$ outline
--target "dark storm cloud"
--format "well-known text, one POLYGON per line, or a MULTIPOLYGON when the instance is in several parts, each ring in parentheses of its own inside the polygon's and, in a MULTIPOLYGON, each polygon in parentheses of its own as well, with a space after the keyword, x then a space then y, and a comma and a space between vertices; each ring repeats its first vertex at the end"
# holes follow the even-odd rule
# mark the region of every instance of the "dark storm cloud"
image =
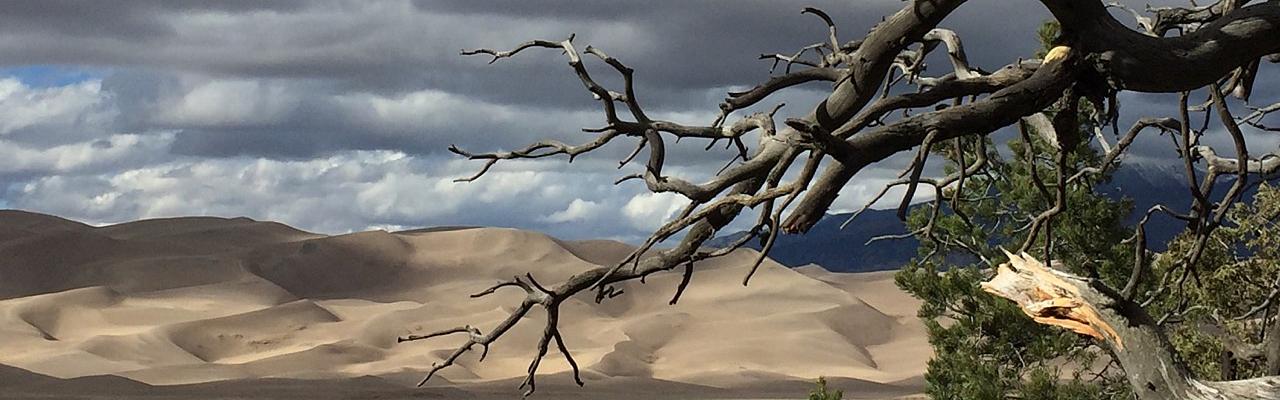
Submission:
MULTIPOLYGON (((756 83, 766 78, 767 63, 754 59, 762 52, 791 52, 801 46, 822 40, 826 30, 815 17, 798 14, 802 6, 811 4, 827 10, 837 20, 847 40, 860 36, 882 17, 899 9, 899 1, 847 2, 841 1, 807 2, 518 2, 420 1, 407 10, 391 2, 365 3, 268 4, 273 11, 253 13, 256 2, 212 3, 203 7, 162 2, 50 3, 47 10, 37 4, 5 15, 18 25, 39 25, 40 29, 15 29, 0 44, 1 63, 90 63, 131 67, 141 66, 219 76, 329 79, 351 90, 400 91, 423 86, 474 96, 488 101, 543 105, 578 106, 581 96, 568 90, 577 83, 556 54, 531 55, 485 67, 483 59, 458 57, 458 48, 507 47, 530 38, 560 39, 576 31, 580 43, 599 46, 639 70, 639 86, 655 108, 690 107, 689 97, 709 88, 756 83), (109 31, 83 33, 82 29, 109 31)), ((988 23, 969 20, 997 1, 986 0, 964 7, 955 17, 957 30, 975 35, 971 40, 998 38, 1000 46, 978 46, 970 52, 990 66, 1002 65, 1035 45, 1029 35, 1042 15, 993 29, 988 23)), ((1044 14, 1034 4, 1004 6, 1007 12, 1044 14)))
MULTIPOLYGON (((543 138, 582 143, 592 137, 578 128, 601 126, 601 112, 558 51, 539 49, 490 65, 486 56, 460 57, 459 48, 508 48, 531 38, 560 40, 575 32, 579 48, 593 44, 636 69, 638 96, 652 116, 693 124, 709 124, 725 91, 768 80, 769 63, 756 58, 762 53, 788 53, 827 37, 820 19, 798 13, 805 5, 823 8, 838 22, 842 41, 855 39, 905 4, 900 0, 674 1, 478 1, 456 0, 388 1, 45 1, 6 3, 0 17, 0 67, 54 66, 95 71, 88 82, 46 88, 0 79, 0 202, 100 222, 189 214, 247 215, 329 232, 382 227, 466 224, 518 226, 574 237, 637 237, 682 205, 675 197, 648 195, 638 183, 613 186, 611 181, 634 170, 614 168, 633 143, 621 141, 568 165, 563 159, 501 164, 482 180, 468 185, 450 182, 479 168, 444 151, 452 143, 474 151, 509 150, 543 138)), ((970 0, 940 25, 961 34, 972 64, 990 70, 1032 55, 1039 46, 1033 32, 1049 15, 1036 1, 970 0)), ((697 182, 732 158, 733 150, 702 151, 704 142, 669 144, 669 172, 697 182)), ((835 209, 856 209, 905 165, 907 158, 897 157, 865 171, 843 193, 835 209)), ((1170 116, 1177 96, 1125 96, 1123 128, 1140 116, 1170 116)), ((784 116, 803 114, 825 95, 824 84, 811 84, 760 103, 761 108, 785 101, 784 116)), ((1170 157, 1167 137, 1144 136, 1133 151, 1140 157, 1170 157)), ((616 72, 589 57, 586 65, 601 84, 620 89, 616 72)), ((1280 82, 1261 84, 1254 95, 1258 102, 1280 100, 1280 82)), ((934 54, 927 74, 942 75, 950 68, 944 56, 934 54)))
POLYGON ((45 34, 69 37, 105 37, 131 40, 163 38, 174 33, 170 25, 162 19, 157 4, 137 2, 87 2, 54 0, 34 2, 13 2, 6 4, 4 12, 0 14, 0 31, 9 34, 45 34), (105 23, 88 23, 95 19, 105 23))
MULTIPOLYGON (((728 86, 749 86, 767 79, 768 63, 755 58, 765 52, 788 52, 825 38, 825 28, 817 18, 798 13, 803 6, 814 5, 832 14, 846 40, 859 37, 883 17, 898 10, 901 1, 848 1, 630 2, 417 1, 410 4, 391 2, 143 2, 103 3, 45 2, 24 4, 5 16, 40 29, 13 29, 0 38, 0 60, 19 63, 83 64, 116 68, 103 80, 103 88, 119 107, 118 130, 180 130, 177 150, 190 155, 224 156, 233 154, 300 157, 345 149, 393 148, 419 153, 441 150, 450 144, 482 144, 474 132, 500 137, 513 144, 548 136, 581 140, 568 134, 580 127, 599 124, 599 118, 553 130, 548 121, 564 121, 567 115, 596 107, 557 51, 535 51, 490 66, 485 57, 460 57, 457 49, 482 47, 507 48, 530 38, 558 39, 577 32, 579 45, 597 45, 636 69, 639 95, 651 112, 671 111, 710 114, 728 86), (495 125, 469 118, 437 127, 410 128, 353 122, 350 110, 335 110, 329 99, 360 93, 393 98, 425 90, 443 92, 484 105, 516 107, 547 123, 495 125), (191 98, 200 80, 261 80, 275 82, 297 101, 278 115, 218 121, 155 117, 191 98)), ((964 7, 945 24, 967 37, 975 64, 993 68, 1030 53, 1036 45, 1031 33, 1045 14, 1036 4, 1003 5, 1001 0, 981 0, 964 7), (997 6, 1007 13, 1040 15, 995 28, 984 18, 997 6)), ((588 65, 601 83, 618 85, 616 74, 600 63, 588 65)), ((274 93, 224 93, 224 101, 245 101, 274 93)), ((793 102, 787 112, 803 113, 807 104, 793 102)))
POLYGON ((262 11, 283 12, 295 12, 313 3, 306 0, 278 0, 268 1, 236 0, 232 1, 222 0, 199 1, 185 0, 133 0, 111 1, 42 0, 29 2, 10 2, 4 5, 4 13, 0 14, 0 32, 24 34, 38 32, 61 36, 89 36, 119 39, 161 39, 175 33, 171 18, 174 13, 193 12, 218 12, 231 14, 262 11))
MULTIPOLYGON (((799 2, 749 1, 722 2, 686 1, 633 2, 623 1, 580 2, 566 1, 536 2, 504 1, 486 2, 425 0, 413 3, 426 13, 456 13, 481 19, 514 17, 557 24, 567 33, 598 24, 606 27, 598 37, 581 37, 584 42, 603 48, 616 57, 629 61, 656 86, 687 87, 710 87, 747 83, 746 78, 760 76, 766 66, 754 60, 758 54, 770 52, 790 53, 805 45, 824 40, 826 29, 816 17, 799 13, 803 5, 811 5, 827 10, 840 23, 848 38, 860 36, 883 16, 895 11, 901 6, 895 1, 864 1, 854 6, 842 1, 799 2)), ((509 46, 515 43, 497 44, 475 43, 480 46, 509 46)))

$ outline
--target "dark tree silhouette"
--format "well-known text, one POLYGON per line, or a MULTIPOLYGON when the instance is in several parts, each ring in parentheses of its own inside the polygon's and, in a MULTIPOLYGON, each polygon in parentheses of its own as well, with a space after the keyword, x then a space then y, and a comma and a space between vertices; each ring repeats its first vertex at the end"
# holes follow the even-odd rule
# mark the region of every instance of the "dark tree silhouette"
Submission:
MULTIPOLYGON (((923 168, 933 150, 961 138, 986 135, 1011 124, 1024 123, 1056 149, 1055 162, 1066 163, 1064 154, 1093 140, 1079 133, 1082 123, 1112 127, 1117 139, 1112 145, 1099 130, 1095 136, 1105 150, 1103 161, 1072 176, 1061 174, 1051 182, 1037 182, 1054 205, 1027 218, 1028 237, 1019 250, 1052 259, 1054 218, 1071 206, 1063 190, 1068 182, 1112 168, 1137 135, 1152 128, 1174 133, 1175 147, 1185 161, 1192 211, 1181 215, 1164 206, 1149 210, 1186 221, 1197 239, 1172 272, 1153 285, 1158 294, 1193 277, 1207 239, 1251 182, 1250 174, 1273 175, 1280 167, 1278 155, 1250 155, 1241 126, 1277 131, 1263 120, 1280 106, 1261 107, 1238 119, 1223 96, 1249 97, 1261 62, 1280 62, 1280 1, 1221 0, 1211 5, 1147 10, 1149 16, 1134 12, 1141 30, 1133 30, 1111 16, 1107 5, 1097 0, 1040 0, 1062 28, 1054 46, 1042 59, 1018 61, 991 73, 970 67, 958 35, 937 25, 964 0, 910 0, 859 40, 841 42, 835 22, 821 10, 805 8, 829 27, 829 36, 794 53, 761 55, 784 72, 747 91, 729 93, 716 120, 708 125, 690 125, 648 117, 635 90, 633 69, 595 47, 579 48, 573 35, 563 40, 532 40, 508 50, 465 50, 461 54, 488 56, 491 63, 531 51, 562 53, 587 91, 600 101, 605 125, 583 130, 598 137, 579 146, 546 140, 510 152, 476 153, 451 146, 450 151, 485 163, 478 173, 461 181, 480 179, 498 161, 564 155, 571 159, 617 140, 632 140, 636 148, 620 165, 625 166, 647 152, 642 172, 620 178, 618 184, 638 179, 651 191, 681 194, 690 203, 678 216, 655 231, 644 244, 619 264, 585 271, 562 282, 544 285, 530 273, 501 282, 473 296, 480 297, 510 286, 528 294, 503 322, 484 331, 470 325, 400 340, 410 341, 462 333, 470 339, 430 370, 424 381, 478 345, 484 352, 537 306, 546 309, 544 331, 522 387, 533 393, 538 366, 553 342, 577 372, 578 368, 558 330, 559 306, 571 296, 593 293, 597 302, 620 294, 617 284, 680 268, 684 277, 670 302, 675 303, 686 288, 697 261, 723 255, 754 239, 763 239, 762 260, 779 234, 802 234, 824 216, 839 192, 864 168, 897 153, 914 150, 916 156, 897 184, 907 188, 898 213, 905 219, 908 203, 921 183, 935 188, 935 210, 964 198, 945 198, 986 166, 981 156, 944 178, 923 178, 923 168), (664 171, 667 140, 728 141, 739 151, 737 160, 706 182, 691 182, 664 171), (802 118, 775 121, 776 108, 739 117, 733 115, 789 87, 814 82, 830 83, 830 94, 802 118), (1173 118, 1145 118, 1120 135, 1117 95, 1121 91, 1183 94, 1180 107, 1173 118), (1235 157, 1223 157, 1198 139, 1209 129, 1192 127, 1189 114, 1201 108, 1215 113, 1235 145, 1235 157), (702 245, 748 209, 757 214, 750 232, 726 248, 710 250, 702 245), (604 63, 622 77, 622 88, 607 89, 583 66, 588 58, 604 63), (946 50, 954 71, 942 76, 922 76, 925 56, 939 48, 946 50), (1205 88, 1210 100, 1201 106, 1187 104, 1189 92, 1205 88), (1212 192, 1214 181, 1234 176, 1232 188, 1220 197, 1212 192), (917 92, 891 96, 893 85, 918 85, 917 92), (682 234, 673 246, 659 250, 654 245, 682 234), (758 142, 745 143, 748 132, 758 132, 758 142), (1207 172, 1198 177, 1197 163, 1207 172)), ((1158 324, 1144 311, 1136 289, 1150 279, 1144 271, 1146 249, 1139 247, 1127 286, 1113 289, 1097 280, 1055 272, 1026 255, 1012 255, 988 289, 1017 302, 1040 322, 1063 326, 1097 338, 1126 371, 1135 394, 1141 399, 1280 399, 1280 377, 1218 382, 1196 379, 1182 366, 1158 324)), ((911 234, 931 235, 929 228, 911 234)))

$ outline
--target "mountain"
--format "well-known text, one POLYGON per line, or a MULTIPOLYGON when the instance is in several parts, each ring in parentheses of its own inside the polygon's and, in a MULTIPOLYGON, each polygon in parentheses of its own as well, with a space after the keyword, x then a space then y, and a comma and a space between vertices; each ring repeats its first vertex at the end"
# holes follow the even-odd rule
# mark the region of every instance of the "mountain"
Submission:
MULTIPOLYGON (((1188 214, 1193 202, 1182 165, 1165 165, 1161 166, 1137 164, 1124 166, 1115 171, 1110 181, 1099 184, 1096 189, 1112 199, 1129 199, 1132 203, 1134 208, 1125 222, 1130 225, 1136 224, 1151 207, 1160 204, 1164 205, 1179 213, 1188 214)), ((1185 222, 1158 212, 1152 216, 1146 226, 1149 250, 1158 251, 1165 251, 1167 242, 1183 231, 1188 226, 1185 222)), ((1213 198, 1220 199, 1235 182, 1234 176, 1225 176, 1215 183, 1212 193, 1213 198)), ((1252 199, 1257 187, 1252 186, 1242 194, 1240 202, 1248 202, 1252 199)), ((1204 171, 1197 171, 1198 177, 1203 179, 1204 171)))
MULTIPOLYGON (((898 235, 906 232, 904 223, 898 220, 894 209, 877 210, 872 209, 866 211, 843 230, 839 228, 852 214, 828 214, 804 235, 780 235, 769 255, 773 259, 787 266, 798 267, 810 264, 817 264, 835 272, 862 272, 898 269, 917 254, 918 241, 914 238, 877 241, 869 246, 865 243, 872 238, 884 235, 898 235)), ((1101 183, 1096 187, 1099 192, 1113 199, 1130 199, 1134 207, 1125 223, 1134 225, 1152 205, 1163 204, 1183 213, 1189 211, 1190 197, 1181 167, 1166 166, 1126 165, 1114 172, 1110 181, 1101 183)), ((1164 251, 1166 243, 1185 228, 1185 222, 1161 214, 1152 217, 1146 226, 1149 250, 1164 251)), ((713 240, 711 244, 722 246, 742 237, 747 232, 736 232, 713 240)), ((1218 180, 1214 193, 1221 197, 1233 183, 1231 176, 1218 180)), ((762 242, 753 240, 744 247, 758 250, 762 248, 762 242)), ((1244 199, 1250 199, 1252 192, 1247 192, 1244 199)))
MULTIPOLYGON (((868 241, 875 237, 885 235, 898 235, 906 233, 906 225, 898 219, 894 209, 877 210, 870 209, 860 215, 843 230, 840 226, 853 214, 828 214, 805 234, 801 235, 780 234, 768 256, 785 265, 793 267, 815 264, 834 272, 860 272, 890 270, 898 268, 915 256, 919 241, 913 237, 901 239, 886 239, 867 245, 868 241)), ((724 246, 741 238, 746 232, 738 232, 715 240, 712 246, 724 246)), ((763 247, 761 241, 753 240, 744 246, 758 251, 763 247)))

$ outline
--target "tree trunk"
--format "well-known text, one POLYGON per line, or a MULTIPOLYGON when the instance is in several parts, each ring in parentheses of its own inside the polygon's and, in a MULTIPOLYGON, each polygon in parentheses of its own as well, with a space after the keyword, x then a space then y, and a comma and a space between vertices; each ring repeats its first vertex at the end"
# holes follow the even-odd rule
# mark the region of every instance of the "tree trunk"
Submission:
POLYGON ((1221 351, 1220 366, 1220 379, 1225 380, 1232 380, 1236 379, 1236 367, 1237 359, 1234 353, 1231 350, 1225 349, 1221 351))
POLYGON ((1096 279, 1084 278, 1049 268, 1026 254, 1019 255, 1009 254, 1010 262, 1000 266, 995 277, 981 286, 985 291, 1013 301, 1038 323, 1062 327, 1093 338, 1109 351, 1126 373, 1130 384, 1139 399, 1238 400, 1280 399, 1280 377, 1275 376, 1243 380, 1219 381, 1202 381, 1192 377, 1159 327, 1140 305, 1124 298, 1117 292, 1096 279))
MULTIPOLYGON (((1267 374, 1273 376, 1280 375, 1280 320, 1276 321, 1272 321, 1270 330, 1266 335, 1264 343, 1264 353, 1267 361, 1266 365, 1267 369, 1267 374)), ((1280 319, 1280 316, 1275 317, 1280 319)))

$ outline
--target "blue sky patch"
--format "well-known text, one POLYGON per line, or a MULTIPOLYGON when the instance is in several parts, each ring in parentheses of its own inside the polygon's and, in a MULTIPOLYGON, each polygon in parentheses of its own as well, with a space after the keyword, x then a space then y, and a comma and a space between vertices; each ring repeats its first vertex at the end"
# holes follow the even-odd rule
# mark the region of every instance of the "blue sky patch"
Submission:
POLYGON ((26 85, 35 88, 43 88, 65 86, 95 79, 99 79, 105 75, 105 71, 87 68, 81 66, 43 65, 30 65, 16 67, 0 68, 0 77, 15 77, 26 85))

